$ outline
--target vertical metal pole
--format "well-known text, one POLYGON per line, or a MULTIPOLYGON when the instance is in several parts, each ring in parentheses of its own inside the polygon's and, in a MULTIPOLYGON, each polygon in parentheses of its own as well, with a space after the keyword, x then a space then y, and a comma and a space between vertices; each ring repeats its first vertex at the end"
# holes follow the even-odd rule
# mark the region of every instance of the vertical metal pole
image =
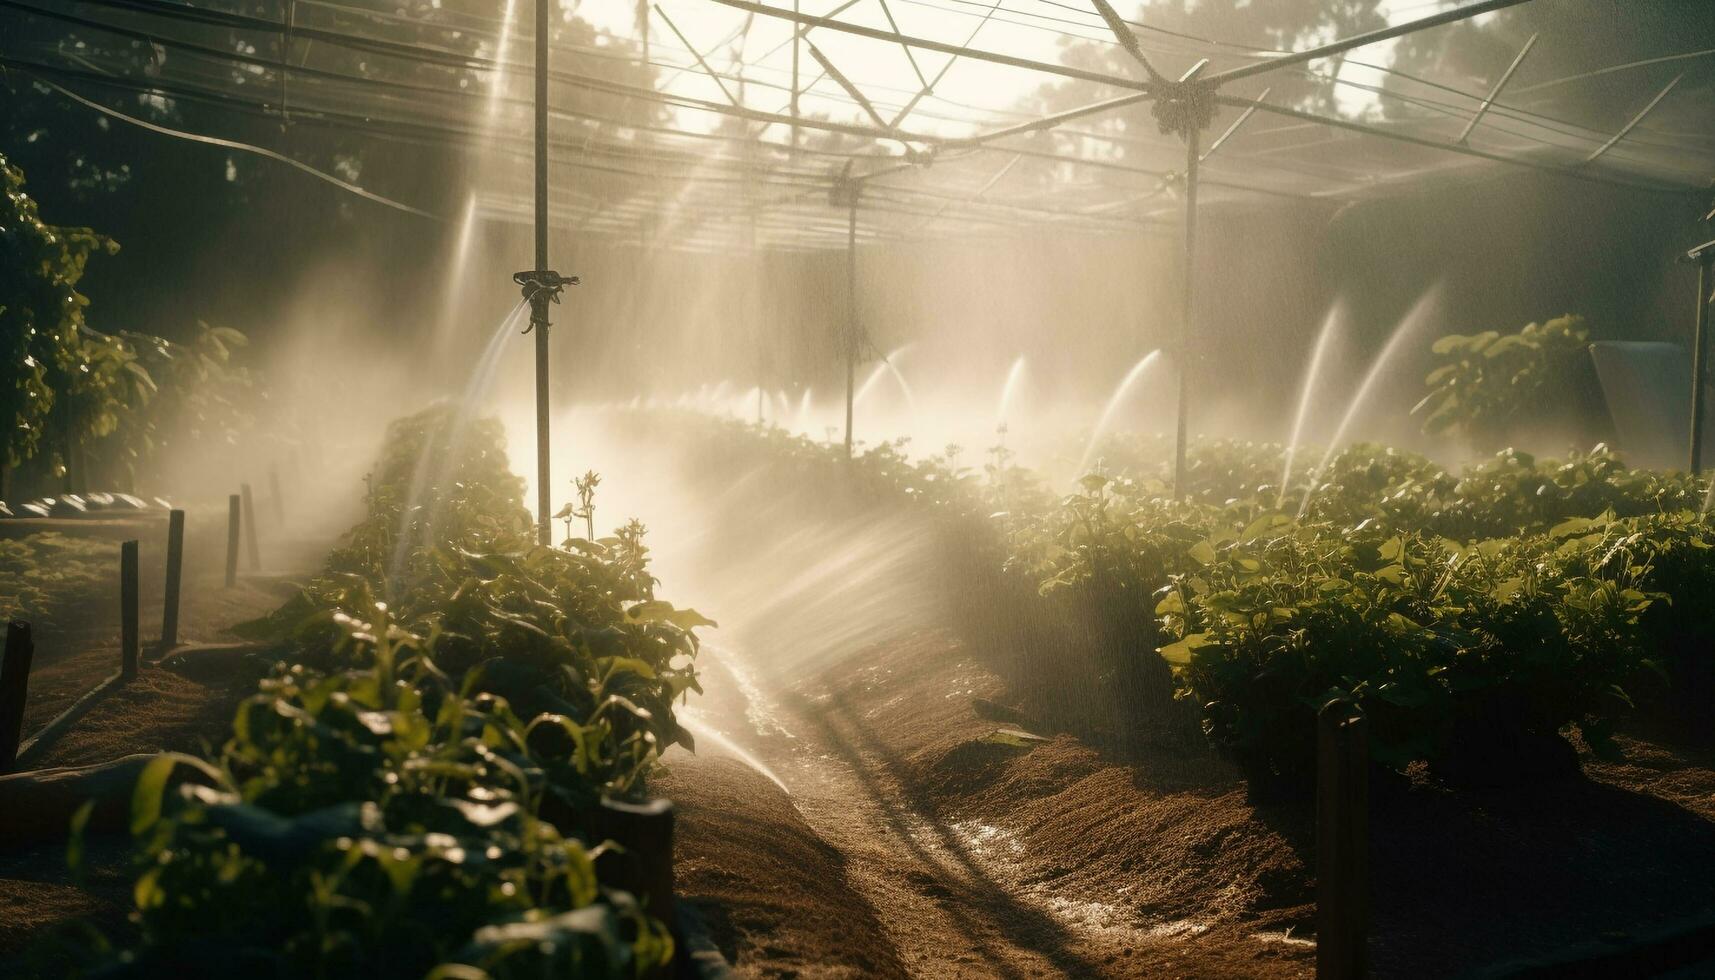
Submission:
POLYGON ((129 540, 122 543, 121 558, 121 672, 124 677, 135 677, 138 671, 139 653, 139 545, 138 540, 129 540))
POLYGON ((28 622, 15 620, 8 623, 3 658, 0 662, 0 773, 9 772, 13 766, 21 740, 23 716, 27 700, 27 687, 34 651, 31 627, 28 622))
MULTIPOLYGON (((549 9, 554 0, 536 0, 535 91, 535 270, 540 272, 548 269, 548 65, 549 9)), ((537 440, 537 469, 538 543, 545 546, 550 543, 550 451, 548 310, 549 294, 540 288, 532 297, 532 321, 535 334, 537 440)))
POLYGON ((857 189, 853 185, 848 206, 847 321, 845 333, 846 363, 845 438, 844 444, 846 458, 851 458, 853 451, 853 418, 857 344, 856 278, 857 270, 855 246, 858 208, 857 189))
POLYGON ((1192 347, 1195 288, 1197 196, 1200 133, 1193 127, 1187 137, 1187 160, 1185 174, 1185 212, 1184 251, 1185 263, 1182 285, 1182 311, 1177 361, 1177 396, 1174 483, 1174 496, 1182 498, 1185 493, 1185 470, 1189 380, 1193 355, 1192 347))
POLYGON ((1319 713, 1316 834, 1317 926, 1317 980, 1358 980, 1366 975, 1369 910, 1368 860, 1368 764, 1366 718, 1350 704, 1332 703, 1319 713))
MULTIPOLYGON (((800 94, 800 42, 802 34, 800 26, 795 22, 793 26, 791 65, 791 80, 790 113, 792 118, 791 135, 791 146, 795 151, 798 147, 800 130, 798 125, 800 94)), ((800 0, 793 0, 793 12, 796 16, 800 11, 800 0)))
POLYGON ((238 494, 229 495, 229 522, 225 571, 225 586, 230 588, 236 585, 241 519, 241 499, 238 494))
POLYGON ((170 511, 161 641, 161 647, 163 652, 176 646, 178 642, 178 626, 180 605, 185 521, 185 511, 178 509, 170 511))
POLYGON ((1699 257, 1698 291, 1693 346, 1689 463, 1691 474, 1696 475, 1701 473, 1705 391, 1707 366, 1707 329, 1710 309, 1711 267, 1715 260, 1715 251, 1699 257))

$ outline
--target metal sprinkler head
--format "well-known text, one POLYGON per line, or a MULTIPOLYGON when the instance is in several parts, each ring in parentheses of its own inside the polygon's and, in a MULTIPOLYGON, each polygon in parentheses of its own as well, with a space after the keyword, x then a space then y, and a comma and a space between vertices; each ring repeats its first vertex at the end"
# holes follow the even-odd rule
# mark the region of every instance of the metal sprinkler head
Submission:
POLYGON ((577 276, 563 276, 552 270, 526 270, 514 273, 513 280, 521 287, 524 298, 532 307, 530 326, 525 329, 526 334, 540 326, 544 328, 548 325, 547 302, 560 303, 560 292, 567 286, 576 286, 581 282, 577 276))
POLYGON ((575 286, 581 284, 578 276, 563 276, 557 272, 549 270, 526 270, 514 273, 512 280, 521 287, 525 300, 534 302, 538 295, 545 293, 548 300, 558 304, 561 291, 567 286, 575 286))

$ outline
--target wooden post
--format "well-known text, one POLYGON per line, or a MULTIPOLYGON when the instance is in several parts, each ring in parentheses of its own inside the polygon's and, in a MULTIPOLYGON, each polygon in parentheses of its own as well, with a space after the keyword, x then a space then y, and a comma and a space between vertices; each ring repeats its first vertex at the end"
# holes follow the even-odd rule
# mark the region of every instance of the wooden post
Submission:
POLYGON ((255 572, 260 570, 255 513, 251 486, 247 483, 241 483, 242 521, 245 538, 247 565, 247 570, 255 572))
POLYGON ((620 845, 620 851, 609 851, 602 859, 602 880, 611 882, 632 893, 652 916, 668 922, 673 921, 674 890, 673 843, 675 815, 672 803, 665 799, 653 799, 637 805, 603 798, 600 805, 590 813, 592 843, 608 840, 620 845))
POLYGON ((9 772, 15 761, 21 740, 23 716, 27 698, 27 686, 34 650, 30 623, 14 619, 8 625, 3 661, 0 661, 0 772, 9 772))
POLYGON ((277 465, 270 465, 269 472, 272 515, 277 528, 285 524, 285 514, 281 489, 281 483, 277 465))
POLYGON ((121 556, 121 612, 122 616, 121 673, 128 678, 136 676, 139 662, 139 623, 138 540, 129 540, 122 543, 121 556))
POLYGON ((235 586, 236 582, 241 519, 241 499, 239 495, 229 495, 229 522, 225 572, 225 583, 228 588, 235 586))
POLYGON ((1323 708, 1318 717, 1318 748, 1316 845, 1317 915, 1317 980, 1356 980, 1366 975, 1369 909, 1368 856, 1368 759, 1365 715, 1354 705, 1334 701, 1323 708))
POLYGON ((177 646, 183 560, 185 513, 182 509, 172 509, 169 516, 168 539, 165 578, 161 641, 161 649, 165 651, 177 646))

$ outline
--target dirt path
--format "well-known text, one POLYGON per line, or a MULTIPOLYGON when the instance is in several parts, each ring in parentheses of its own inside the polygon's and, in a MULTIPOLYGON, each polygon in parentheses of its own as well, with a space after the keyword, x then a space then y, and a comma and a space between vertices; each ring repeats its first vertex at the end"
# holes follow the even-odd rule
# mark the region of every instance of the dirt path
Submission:
MULTIPOLYGON (((223 660, 215 671, 145 666, 137 678, 105 697, 32 762, 38 768, 99 763, 132 753, 169 750, 194 752, 227 738, 235 705, 255 690, 256 671, 223 660)), ((129 904, 130 842, 120 837, 96 837, 89 842, 90 878, 80 886, 71 879, 63 843, 0 852, 0 976, 61 976, 56 943, 79 941, 75 923, 85 920, 111 932, 122 929, 129 904)), ((267 541, 262 574, 245 574, 233 588, 224 587, 224 528, 210 515, 193 515, 188 536, 180 637, 184 640, 231 640, 230 627, 274 610, 293 593, 292 581, 317 568, 331 541, 325 534, 267 541)), ((116 576, 90 594, 75 596, 36 633, 36 662, 31 673, 25 720, 26 737, 119 667, 120 648, 116 576)), ((148 657, 160 629, 160 545, 153 540, 142 549, 141 634, 148 657)))
MULTIPOLYGON (((1116 883, 1125 873, 1081 877, 1065 858, 975 813, 958 813, 954 798, 930 776, 946 747, 976 744, 996 727, 968 711, 973 698, 998 694, 998 680, 957 655, 944 635, 934 634, 884 651, 868 666, 803 679, 782 692, 759 690, 743 654, 707 647, 704 666, 707 695, 690 712, 699 740, 698 760, 677 756, 672 792, 691 810, 682 838, 703 859, 745 869, 746 856, 706 853, 704 835, 717 829, 699 817, 695 783, 708 781, 710 768, 744 757, 755 773, 748 800, 724 796, 720 805, 755 811, 757 797, 768 796, 776 824, 766 840, 782 840, 800 823, 830 851, 823 873, 839 872, 843 889, 824 888, 789 911, 794 923, 842 915, 853 927, 833 934, 807 927, 783 934, 777 916, 730 924, 740 934, 724 944, 742 974, 754 976, 867 976, 964 977, 1307 976, 1305 948, 1209 925, 1157 921, 1116 883), (778 778, 791 796, 768 784, 778 778)), ((727 899, 726 916, 747 899, 720 876, 682 869, 686 895, 727 899)), ((1014 794, 1021 807, 1085 776, 1076 766, 1014 794)), ((1022 760, 1022 750, 996 747, 1003 766, 1022 760)), ((977 779, 1000 778, 998 769, 977 779)))

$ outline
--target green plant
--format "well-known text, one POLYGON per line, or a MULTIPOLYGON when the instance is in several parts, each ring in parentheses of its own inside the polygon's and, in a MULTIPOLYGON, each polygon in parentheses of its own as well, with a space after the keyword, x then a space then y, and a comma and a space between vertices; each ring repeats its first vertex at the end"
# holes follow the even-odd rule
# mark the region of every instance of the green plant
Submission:
POLYGON ((579 727, 554 714, 524 721, 503 698, 479 693, 476 673, 457 683, 436 661, 437 638, 402 629, 382 602, 334 615, 342 651, 362 666, 323 674, 300 666, 281 668, 237 711, 232 736, 212 763, 179 754, 158 756, 139 779, 132 808, 138 875, 133 891, 140 942, 125 960, 145 976, 492 977, 578 976, 636 978, 663 967, 671 958, 671 938, 629 896, 602 887, 593 862, 606 845, 572 839, 537 814, 559 759, 559 740, 579 727), (168 790, 169 774, 177 766, 187 767, 196 781, 168 790))
POLYGON ((1491 452, 1507 442, 1508 429, 1523 417, 1542 409, 1542 397, 1567 383, 1571 368, 1583 354, 1589 336, 1582 317, 1567 314, 1541 324, 1531 323, 1511 335, 1488 330, 1474 335, 1447 335, 1434 342, 1431 349, 1443 362, 1424 379, 1430 391, 1412 410, 1423 417, 1423 430, 1430 435, 1452 435, 1491 452))
POLYGON ((135 896, 140 939, 122 958, 148 975, 378 977, 644 976, 667 965, 673 948, 664 926, 625 894, 603 886, 594 863, 607 846, 589 830, 602 797, 637 799, 666 745, 692 743, 673 715, 676 701, 695 689, 696 628, 710 621, 656 597, 641 525, 632 521, 610 538, 570 541, 567 549, 537 547, 494 423, 466 426, 444 408, 396 422, 368 484, 368 513, 294 601, 245 630, 285 641, 291 656, 236 713, 232 737, 211 762, 166 755, 149 766, 137 788, 132 820, 139 844, 135 896), (183 763, 199 782, 167 792, 168 772, 183 763))
POLYGON ((76 288, 91 255, 118 251, 116 243, 88 229, 53 227, 42 220, 35 202, 24 190, 24 174, 0 155, 0 360, 9 366, 8 381, 0 386, 0 466, 15 467, 39 453, 51 417, 66 440, 106 433, 116 424, 116 403, 130 362, 112 339, 86 333, 84 311, 89 302, 76 288))

